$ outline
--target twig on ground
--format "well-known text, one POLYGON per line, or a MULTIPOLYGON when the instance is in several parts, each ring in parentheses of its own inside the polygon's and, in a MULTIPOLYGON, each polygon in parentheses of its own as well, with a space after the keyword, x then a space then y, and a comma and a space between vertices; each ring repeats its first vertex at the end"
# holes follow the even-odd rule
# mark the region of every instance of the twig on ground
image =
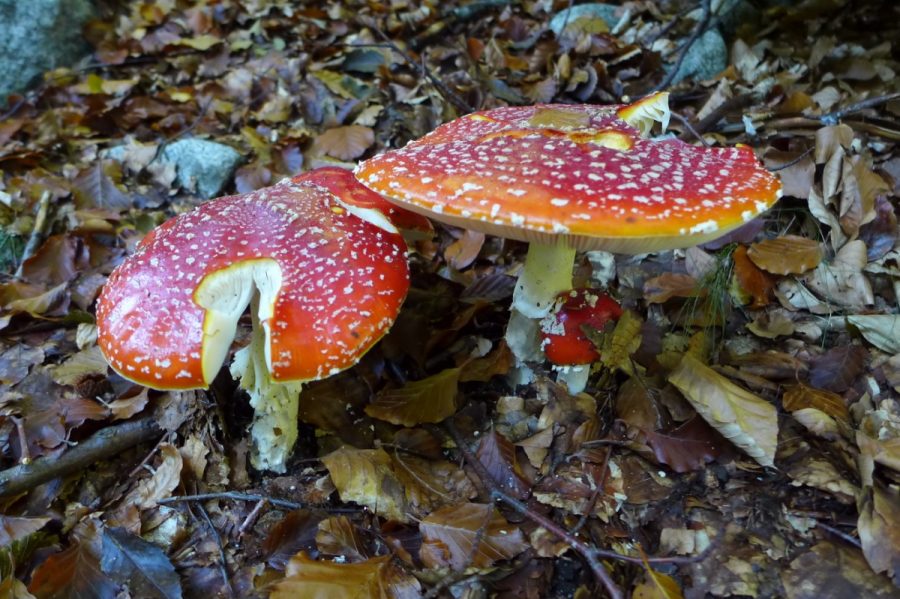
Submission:
POLYGON ((680 122, 685 128, 689 132, 697 138, 705 147, 709 147, 710 145, 696 129, 691 124, 687 118, 676 112, 670 111, 671 116, 680 122))
POLYGON ((299 509, 316 509, 334 513, 358 513, 361 509, 347 508, 342 508, 300 503, 270 497, 256 494, 250 494, 230 491, 222 492, 205 493, 190 495, 174 496, 160 500, 158 503, 165 504, 223 499, 248 502, 265 501, 277 507, 294 510, 299 509))
POLYGON ((900 99, 900 92, 897 92, 871 98, 853 103, 847 106, 818 117, 821 122, 826 125, 835 125, 845 116, 854 113, 886 103, 895 99, 900 99))
POLYGON ((139 444, 150 440, 163 433, 154 419, 150 417, 106 427, 91 437, 66 450, 61 456, 53 458, 37 458, 29 464, 22 464, 0 472, 0 496, 8 496, 24 492, 55 478, 73 474, 101 460, 109 458, 139 444))
POLYGON ((266 500, 261 499, 256 504, 251 511, 243 521, 238 529, 238 537, 240 537, 253 525, 262 509, 266 504, 266 500))
POLYGON ((815 148, 811 147, 793 159, 786 163, 778 166, 767 169, 771 172, 776 172, 790 167, 798 163, 813 152, 815 148))
POLYGON ((693 45, 705 31, 707 29, 711 15, 711 0, 702 0, 702 16, 700 21, 694 29, 689 37, 678 51, 679 55, 673 67, 664 78, 651 92, 657 92, 668 88, 672 83, 680 70, 683 63, 688 52, 693 45))
POLYGON ((227 568, 226 556, 225 549, 218 531, 213 524, 206 510, 201 504, 196 504, 207 525, 216 543, 219 553, 218 567, 229 597, 234 597, 234 591, 231 585, 227 568))

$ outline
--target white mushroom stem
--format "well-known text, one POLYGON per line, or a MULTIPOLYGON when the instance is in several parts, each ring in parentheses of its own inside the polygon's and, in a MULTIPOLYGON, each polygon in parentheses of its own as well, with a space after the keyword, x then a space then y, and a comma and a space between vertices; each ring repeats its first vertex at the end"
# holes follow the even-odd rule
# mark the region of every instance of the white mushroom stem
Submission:
POLYGON ((526 256, 524 268, 517 281, 513 297, 512 307, 523 315, 533 319, 540 319, 547 315, 552 307, 558 294, 572 288, 572 273, 576 250, 563 245, 550 245, 531 243, 526 256))
POLYGON ((513 296, 510 318, 506 335, 507 344, 520 364, 526 361, 539 361, 543 359, 543 352, 540 346, 539 326, 537 322, 549 313, 559 293, 572 289, 572 274, 576 250, 567 246, 531 243, 526 256, 524 268, 517 281, 513 296))
POLYGON ((591 369, 591 364, 585 364, 574 366, 562 367, 558 368, 557 383, 566 385, 570 394, 576 394, 584 390, 588 381, 591 369))
POLYGON ((240 378, 240 386, 248 392, 251 405, 254 409, 254 420, 251 427, 251 462, 254 468, 282 473, 286 470, 285 465, 298 435, 298 420, 299 398, 303 383, 298 381, 281 383, 272 379, 266 358, 266 327, 268 323, 259 319, 259 294, 253 297, 251 308, 253 327, 250 344, 236 353, 230 371, 234 378, 240 378))

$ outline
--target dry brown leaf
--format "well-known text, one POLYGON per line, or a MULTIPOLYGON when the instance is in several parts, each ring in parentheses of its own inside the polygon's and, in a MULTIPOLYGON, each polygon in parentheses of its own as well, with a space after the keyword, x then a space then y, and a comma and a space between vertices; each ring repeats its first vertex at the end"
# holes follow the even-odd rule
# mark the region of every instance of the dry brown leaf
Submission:
POLYGON ((480 252, 485 240, 484 233, 469 230, 465 230, 460 238, 455 241, 446 248, 444 254, 445 259, 451 266, 457 270, 463 270, 474 262, 480 252))
POLYGON ((285 578, 273 585, 270 599, 411 599, 420 597, 421 586, 418 581, 393 564, 391 556, 381 556, 357 563, 347 564, 310 559, 304 552, 300 552, 288 562, 285 573, 285 578))
POLYGON ((752 308, 764 308, 770 302, 774 283, 771 277, 756 266, 754 262, 749 259, 747 247, 741 245, 736 248, 732 255, 732 259, 734 266, 734 275, 742 290, 752 297, 752 308))
POLYGON ((420 557, 427 567, 436 568, 448 566, 455 570, 461 570, 467 567, 488 568, 499 560, 511 559, 526 549, 528 545, 520 529, 507 522, 492 504, 466 503, 443 508, 432 513, 420 523, 423 541, 420 557))
POLYGON ((858 528, 859 537, 863 552, 872 570, 878 573, 886 572, 894 580, 900 580, 900 500, 896 492, 870 487, 863 490, 857 501, 857 508, 859 513, 858 528))
POLYGON ((778 426, 777 411, 774 406, 730 381, 687 353, 677 368, 670 375, 668 380, 679 389, 701 416, 725 437, 752 457, 763 466, 773 466, 777 442, 778 426))
POLYGON ((419 516, 423 516, 436 509, 445 505, 467 500, 475 496, 477 491, 463 469, 456 464, 442 460, 429 460, 399 452, 391 454, 394 474, 404 488, 410 511, 419 516))
POLYGON ((867 341, 881 350, 889 354, 900 354, 900 315, 892 314, 876 314, 864 315, 847 315, 847 321, 858 328, 867 341))
POLYGON ((15 541, 22 539, 39 530, 49 522, 51 518, 36 518, 7 516, 0 514, 0 547, 7 547, 15 541))
POLYGON ((849 422, 849 413, 842 397, 836 393, 799 384, 786 389, 782 398, 782 405, 786 411, 791 412, 807 408, 814 408, 845 422, 849 422))
POLYGON ((802 274, 818 266, 822 259, 823 255, 820 244, 814 240, 794 235, 785 235, 774 239, 768 239, 752 244, 747 252, 747 256, 760 268, 768 272, 779 275, 802 274))
POLYGON ((642 337, 640 332, 643 325, 642 318, 631 310, 624 310, 612 333, 604 336, 601 351, 601 363, 611 370, 619 370, 630 375, 634 374, 634 362, 630 357, 640 346, 642 337))
POLYGON ((378 393, 375 400, 365 408, 366 414, 374 418, 409 427, 425 423, 438 423, 455 413, 460 369, 455 368, 446 370, 422 380, 409 383, 397 389, 386 389, 378 393))
POLYGON ((690 274, 668 272, 645 281, 643 288, 644 299, 649 303, 664 303, 673 297, 688 298, 702 295, 702 288, 690 274))
POLYGON ((866 599, 887 598, 896 595, 896 588, 886 576, 873 575, 860 550, 845 543, 834 544, 828 541, 822 541, 792 561, 789 569, 781 572, 781 580, 784 586, 787 599, 810 599, 843 598, 866 599))
POLYGON ((382 449, 364 449, 342 448, 322 457, 322 461, 328 470, 342 501, 353 502, 366 506, 374 512, 386 518, 406 523, 409 519, 404 489, 393 470, 391 457, 382 449))
POLYGON ((838 251, 832 262, 821 262, 816 269, 804 277, 810 288, 826 300, 842 306, 860 308, 874 303, 874 297, 871 284, 862 271, 867 263, 867 253, 865 243, 860 240, 855 240, 847 243, 838 251))
POLYGON ((800 460, 790 466, 786 472, 792 480, 792 484, 796 486, 804 485, 822 490, 835 495, 837 499, 843 503, 852 504, 858 493, 858 488, 840 474, 833 464, 821 458, 811 458, 800 460))
POLYGON ((354 524, 348 517, 342 515, 328 518, 318 523, 318 531, 315 537, 316 545, 319 551, 327 555, 342 556, 350 562, 359 562, 367 559, 368 553, 365 542, 354 524))
POLYGON ((374 142, 374 132, 371 128, 358 125, 351 125, 328 129, 316 138, 314 142, 315 150, 341 160, 354 160, 363 154, 374 142))

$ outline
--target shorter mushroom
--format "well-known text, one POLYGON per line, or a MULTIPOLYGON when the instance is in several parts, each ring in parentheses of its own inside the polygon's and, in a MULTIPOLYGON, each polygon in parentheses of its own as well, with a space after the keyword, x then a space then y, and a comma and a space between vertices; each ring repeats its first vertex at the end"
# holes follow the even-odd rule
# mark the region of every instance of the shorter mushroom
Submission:
POLYGON ((595 346, 585 332, 585 327, 602 332, 608 324, 618 319, 622 315, 622 310, 618 303, 600 290, 583 288, 560 293, 549 314, 543 318, 540 324, 542 346, 547 359, 559 370, 558 381, 566 383, 570 392, 577 393, 584 389, 590 372, 591 364, 599 359, 600 355, 595 346))
POLYGON ((405 242, 389 221, 382 217, 374 224, 355 215, 337 194, 311 182, 285 181, 246 195, 219 198, 170 220, 148 234, 132 255, 112 273, 97 303, 98 345, 113 369, 127 379, 155 389, 206 388, 219 371, 235 336, 238 320, 250 303, 253 328, 249 345, 236 353, 230 372, 249 393, 254 411, 251 460, 256 468, 282 472, 297 436, 298 398, 303 382, 324 378, 350 367, 385 334, 395 319, 410 285, 405 242))

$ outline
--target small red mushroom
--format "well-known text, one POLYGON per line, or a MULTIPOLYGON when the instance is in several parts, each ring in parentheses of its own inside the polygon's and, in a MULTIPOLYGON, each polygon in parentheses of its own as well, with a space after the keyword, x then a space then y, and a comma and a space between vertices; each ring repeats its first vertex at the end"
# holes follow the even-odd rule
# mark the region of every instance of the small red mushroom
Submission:
POLYGON ((98 345, 115 372, 139 384, 158 389, 205 388, 218 373, 235 336, 238 320, 250 302, 253 327, 250 344, 236 353, 231 372, 250 394, 255 413, 251 433, 254 443, 251 459, 256 468, 282 471, 297 435, 298 396, 303 382, 323 378, 350 367, 388 331, 410 286, 405 243, 395 228, 382 218, 379 226, 351 214, 335 194, 313 183, 285 181, 252 193, 216 199, 164 223, 141 240, 136 252, 112 273, 97 302, 98 345))
POLYGON ((584 388, 590 369, 590 364, 599 359, 600 355, 595 346, 585 333, 584 326, 597 330, 603 330, 607 324, 618 319, 622 315, 622 310, 618 303, 599 289, 578 289, 560 293, 550 313, 541 321, 541 336, 542 346, 548 360, 555 366, 560 367, 560 378, 567 382, 571 392, 579 392, 584 388))

